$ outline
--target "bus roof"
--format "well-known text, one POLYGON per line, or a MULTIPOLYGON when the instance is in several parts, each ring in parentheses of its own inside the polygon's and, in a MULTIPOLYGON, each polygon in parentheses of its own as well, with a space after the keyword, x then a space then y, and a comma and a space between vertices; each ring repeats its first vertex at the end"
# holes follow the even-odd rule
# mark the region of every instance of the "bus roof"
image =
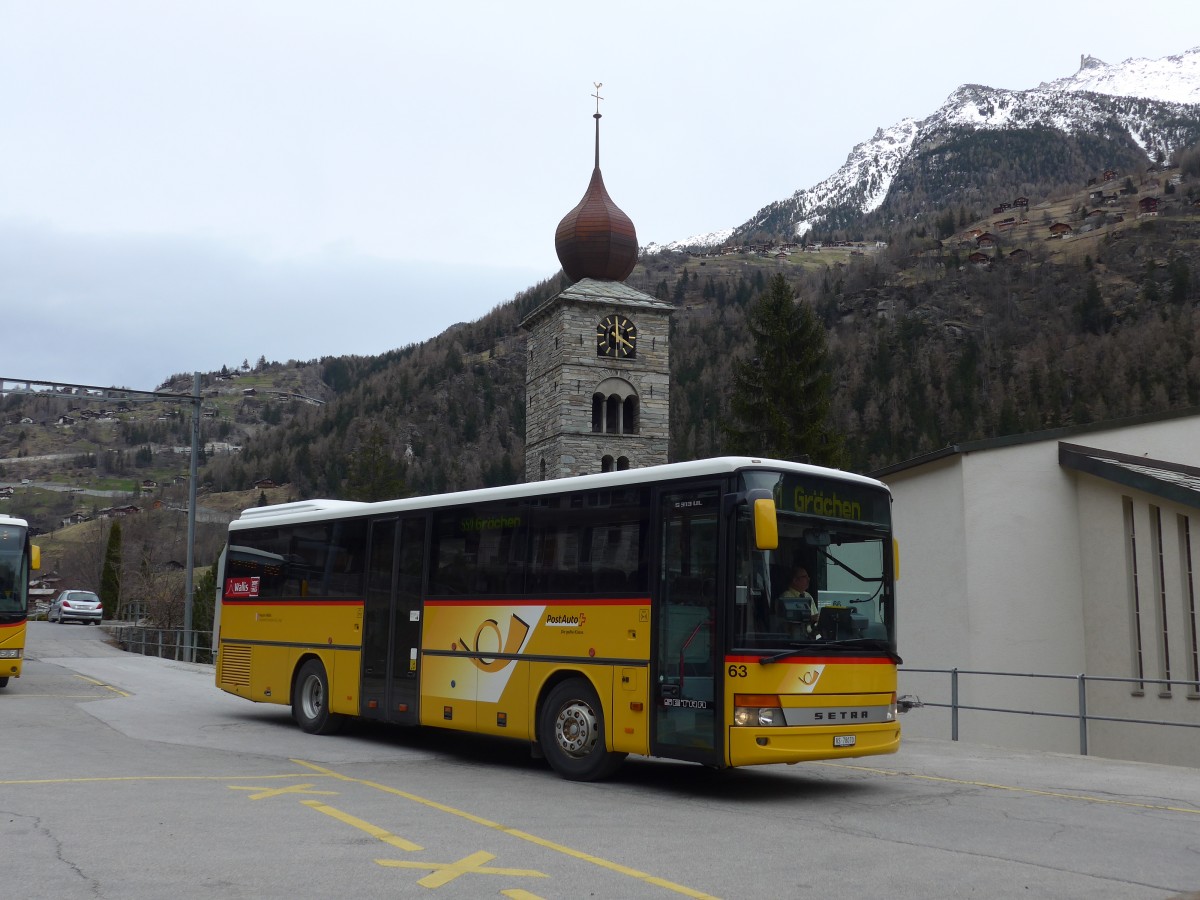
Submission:
POLYGON ((24 519, 19 518, 0 513, 0 524, 15 525, 15 526, 28 527, 28 522, 24 519))
POLYGON ((717 457, 699 460, 481 489, 374 502, 364 502, 316 499, 249 508, 230 524, 231 530, 297 522, 380 514, 555 494, 581 490, 598 490, 653 483, 681 478, 723 475, 746 470, 775 470, 854 483, 891 492, 883 482, 858 474, 801 463, 752 457, 717 457))

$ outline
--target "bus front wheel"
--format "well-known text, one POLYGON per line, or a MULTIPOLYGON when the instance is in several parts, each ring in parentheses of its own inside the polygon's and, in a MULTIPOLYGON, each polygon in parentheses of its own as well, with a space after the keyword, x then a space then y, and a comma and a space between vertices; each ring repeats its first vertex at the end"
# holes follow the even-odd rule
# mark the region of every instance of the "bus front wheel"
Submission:
POLYGON ((332 734, 338 731, 343 723, 343 716, 329 712, 329 685, 325 668, 319 659, 309 659, 301 667, 297 675, 292 697, 292 711, 293 717, 302 730, 308 733, 321 735, 332 734))
POLYGON ((554 686, 542 706, 539 733, 542 752, 556 773, 569 780, 590 781, 604 778, 616 771, 626 754, 607 752, 602 707, 590 683, 582 678, 572 678, 554 686))
POLYGON ((9 681, 9 677, 0 677, 0 688, 6 687, 9 681))

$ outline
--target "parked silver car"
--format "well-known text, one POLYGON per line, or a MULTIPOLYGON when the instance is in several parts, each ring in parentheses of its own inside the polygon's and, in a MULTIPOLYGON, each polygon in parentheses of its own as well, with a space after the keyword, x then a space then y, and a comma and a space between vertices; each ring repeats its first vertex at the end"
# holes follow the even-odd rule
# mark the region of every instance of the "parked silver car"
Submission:
POLYGON ((64 590, 51 602, 47 616, 47 621, 61 624, 69 620, 74 620, 82 623, 97 624, 101 621, 103 612, 100 598, 94 592, 81 590, 64 590))

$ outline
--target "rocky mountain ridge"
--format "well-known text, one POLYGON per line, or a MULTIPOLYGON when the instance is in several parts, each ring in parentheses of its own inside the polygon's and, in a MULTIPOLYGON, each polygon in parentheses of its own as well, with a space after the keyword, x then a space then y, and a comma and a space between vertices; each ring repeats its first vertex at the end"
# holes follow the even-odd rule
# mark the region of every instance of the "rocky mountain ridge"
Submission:
POLYGON ((1101 135, 1120 146, 1111 155, 1113 164, 1128 163, 1135 148, 1148 161, 1167 157, 1200 139, 1200 50, 1199 46, 1184 53, 1155 60, 1131 59, 1115 65, 1084 55, 1077 73, 1027 90, 1013 90, 966 83, 953 91, 939 109, 923 119, 909 118, 877 130, 871 138, 855 146, 837 171, 817 185, 797 190, 791 197, 767 205, 739 226, 645 248, 650 251, 716 246, 767 232, 782 240, 801 238, 821 227, 844 227, 880 209, 899 189, 911 190, 911 179, 901 179, 902 173, 919 168, 924 157, 965 133, 1044 130, 1071 136, 1101 135))

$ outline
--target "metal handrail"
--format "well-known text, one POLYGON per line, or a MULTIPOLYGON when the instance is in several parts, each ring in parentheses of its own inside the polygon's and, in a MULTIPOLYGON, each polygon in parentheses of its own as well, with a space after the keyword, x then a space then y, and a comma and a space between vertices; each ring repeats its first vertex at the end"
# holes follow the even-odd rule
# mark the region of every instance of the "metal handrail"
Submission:
POLYGON ((201 663, 213 663, 212 632, 166 628, 145 625, 123 624, 110 626, 110 632, 123 650, 149 656, 201 663))
POLYGON ((1173 684, 1187 686, 1193 696, 1200 691, 1200 682, 1188 679, 1160 679, 1089 675, 1082 673, 1075 675, 977 670, 954 668, 949 669, 902 667, 899 673, 950 674, 950 703, 922 701, 921 706, 950 709, 951 713, 951 740, 959 741, 959 712, 964 711, 991 712, 1057 718, 1077 719, 1079 726, 1079 755, 1088 755, 1088 723, 1093 721, 1189 728, 1200 728, 1200 723, 1120 717, 1089 713, 1087 706, 1087 682, 1125 683, 1137 685, 1139 689, 1148 684, 1165 685, 1168 692, 1173 684), (1072 713, 971 705, 961 703, 959 697, 959 675, 971 675, 1073 681, 1077 684, 1077 710, 1072 713))

